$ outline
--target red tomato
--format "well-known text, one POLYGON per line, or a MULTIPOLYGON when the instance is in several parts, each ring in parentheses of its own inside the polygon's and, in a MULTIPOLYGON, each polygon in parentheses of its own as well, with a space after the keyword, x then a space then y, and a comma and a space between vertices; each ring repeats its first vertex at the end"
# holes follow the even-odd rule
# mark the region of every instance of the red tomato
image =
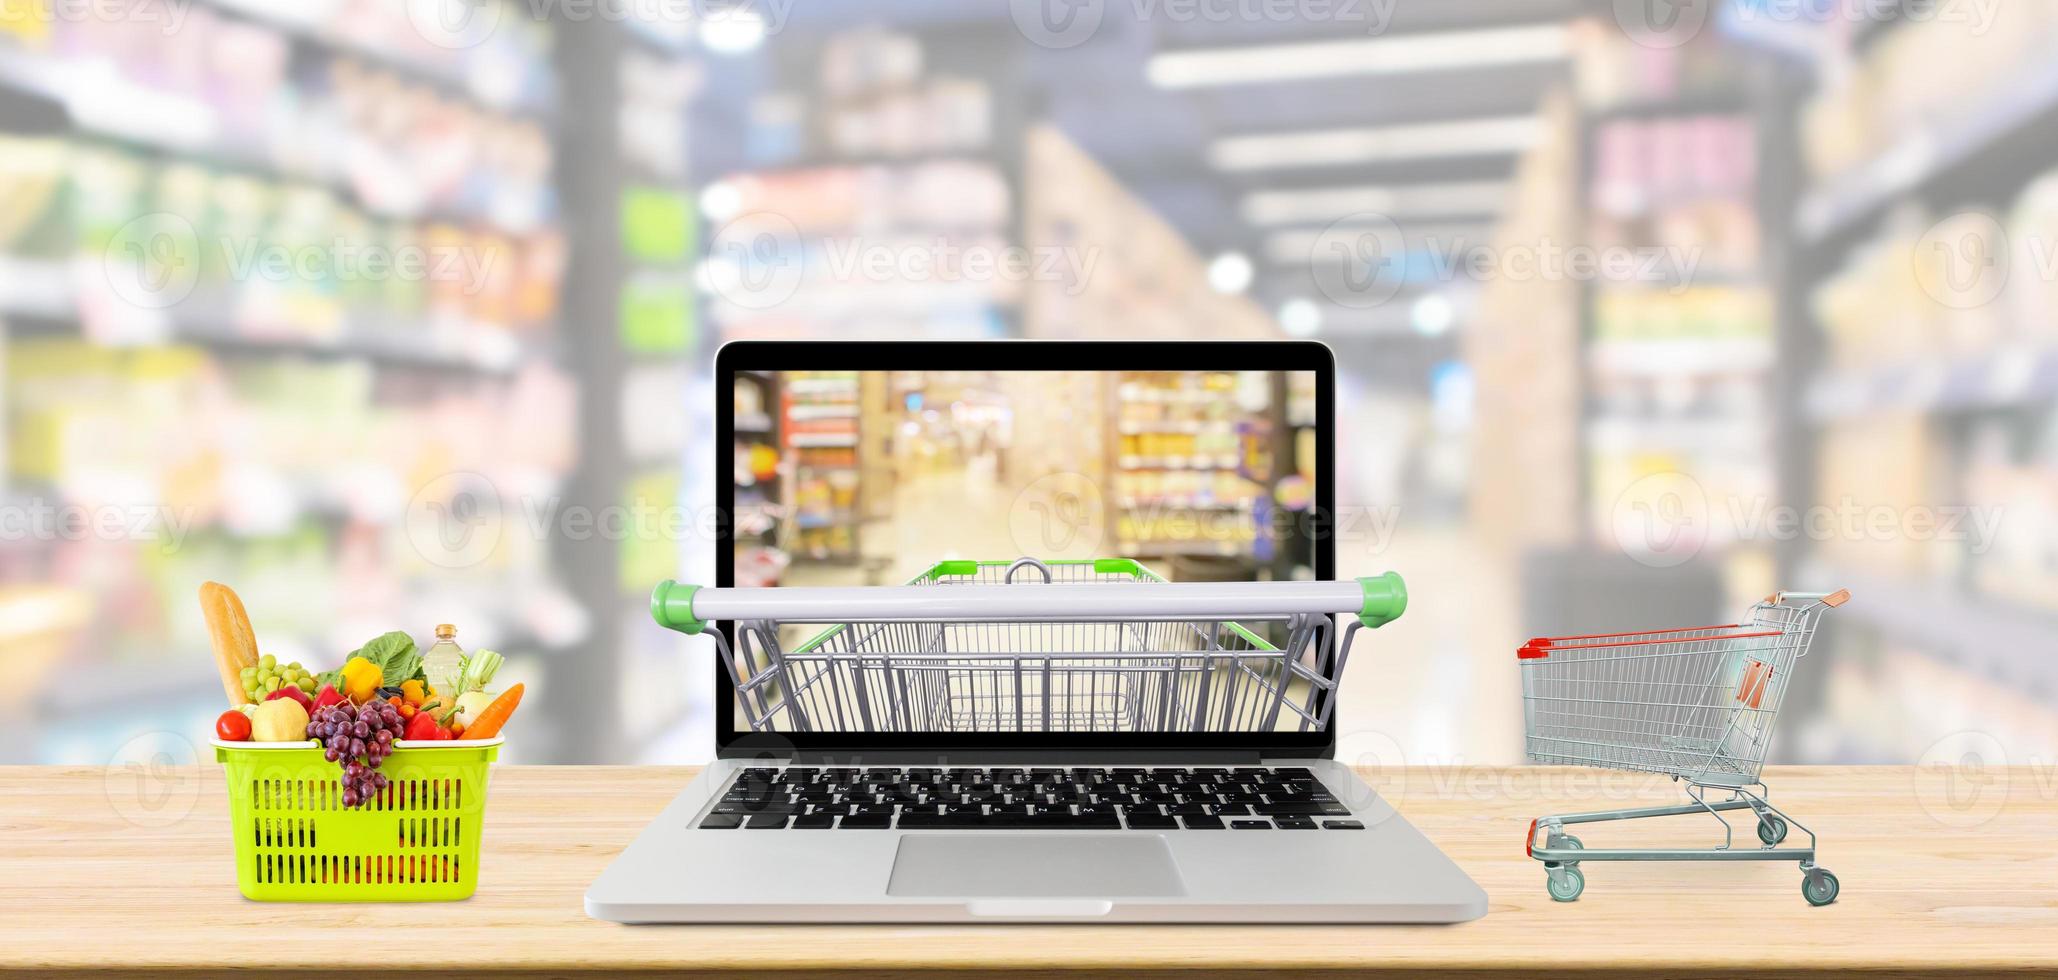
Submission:
POLYGON ((239 710, 228 710, 218 717, 216 724, 216 731, 219 738, 225 741, 244 741, 250 738, 252 727, 250 719, 239 710))

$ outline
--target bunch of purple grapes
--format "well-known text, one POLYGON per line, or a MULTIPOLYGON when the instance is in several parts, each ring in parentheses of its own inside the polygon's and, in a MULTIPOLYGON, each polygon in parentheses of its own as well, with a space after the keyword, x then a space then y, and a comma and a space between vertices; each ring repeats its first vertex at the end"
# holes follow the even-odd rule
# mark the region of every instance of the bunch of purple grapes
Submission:
POLYGON ((361 707, 345 701, 318 710, 310 723, 309 734, 323 742, 325 759, 342 764, 342 804, 347 807, 356 807, 374 798, 388 786, 387 776, 377 771, 393 750, 393 742, 401 737, 404 725, 397 709, 388 702, 371 701, 361 707))

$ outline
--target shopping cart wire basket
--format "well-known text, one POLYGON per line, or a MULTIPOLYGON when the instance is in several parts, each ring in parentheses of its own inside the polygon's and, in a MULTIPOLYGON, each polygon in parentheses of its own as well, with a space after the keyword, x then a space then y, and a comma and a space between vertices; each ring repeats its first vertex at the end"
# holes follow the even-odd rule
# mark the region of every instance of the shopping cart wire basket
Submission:
POLYGON ((962 732, 1322 731, 1328 723, 1351 642, 1361 628, 1376 628, 1400 616, 1408 605, 1405 585, 1396 573, 1341 582, 1169 583, 1132 559, 1042 561, 1025 557, 1014 561, 943 561, 904 586, 732 589, 661 583, 652 596, 652 616, 660 625, 689 634, 701 634, 712 621, 734 621, 733 638, 712 632, 746 724, 756 731, 962 732), (781 627, 797 623, 827 627, 790 649, 782 644, 781 627), (1337 614, 1352 616, 1341 644, 1334 641, 1337 614))
POLYGON ((1583 891, 1582 861, 1796 860, 1803 871, 1803 897, 1816 906, 1835 901, 1839 885, 1834 875, 1815 864, 1815 835, 1769 802, 1760 776, 1783 698, 1812 640, 1821 612, 1848 602, 1848 590, 1831 593, 1779 592, 1754 605, 1743 623, 1674 630, 1533 639, 1519 649, 1528 755, 1533 761, 1665 774, 1684 783, 1690 805, 1542 816, 1530 824, 1527 853, 1545 864, 1549 894, 1558 901, 1573 901, 1583 891), (1563 829, 1570 824, 1706 812, 1724 824, 1723 845, 1708 849, 1590 849, 1563 829), (1753 810, 1761 848, 1737 850, 1724 811, 1753 810), (1809 846, 1781 848, 1791 826, 1808 834, 1809 846))

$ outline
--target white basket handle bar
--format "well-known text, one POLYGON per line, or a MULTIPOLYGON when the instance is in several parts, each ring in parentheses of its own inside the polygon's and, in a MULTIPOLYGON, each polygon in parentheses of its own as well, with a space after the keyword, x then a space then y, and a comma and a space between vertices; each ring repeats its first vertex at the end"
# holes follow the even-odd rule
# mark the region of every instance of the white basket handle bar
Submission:
POLYGON ((651 610, 658 625, 695 635, 715 620, 833 623, 907 621, 1096 621, 1116 619, 1209 620, 1345 613, 1355 615, 1363 626, 1376 628, 1399 617, 1407 607, 1407 590, 1400 576, 1391 573, 1340 582, 1295 582, 1000 585, 761 588, 707 588, 664 581, 653 592, 651 610))

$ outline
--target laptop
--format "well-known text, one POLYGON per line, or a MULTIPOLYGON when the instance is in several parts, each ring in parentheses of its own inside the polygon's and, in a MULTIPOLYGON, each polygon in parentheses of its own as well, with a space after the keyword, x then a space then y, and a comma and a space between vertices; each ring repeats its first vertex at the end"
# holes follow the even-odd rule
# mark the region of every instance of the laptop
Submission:
POLYGON ((714 585, 659 584, 652 617, 712 652, 717 756, 587 890, 588 915, 622 923, 781 922, 1459 922, 1485 914, 1483 890, 1349 768, 1335 761, 1338 691, 1351 659, 1399 657, 1376 628, 1405 611, 1406 589, 1396 573, 1336 581, 1334 358, 1315 342, 731 342, 716 355, 719 534, 714 585))

